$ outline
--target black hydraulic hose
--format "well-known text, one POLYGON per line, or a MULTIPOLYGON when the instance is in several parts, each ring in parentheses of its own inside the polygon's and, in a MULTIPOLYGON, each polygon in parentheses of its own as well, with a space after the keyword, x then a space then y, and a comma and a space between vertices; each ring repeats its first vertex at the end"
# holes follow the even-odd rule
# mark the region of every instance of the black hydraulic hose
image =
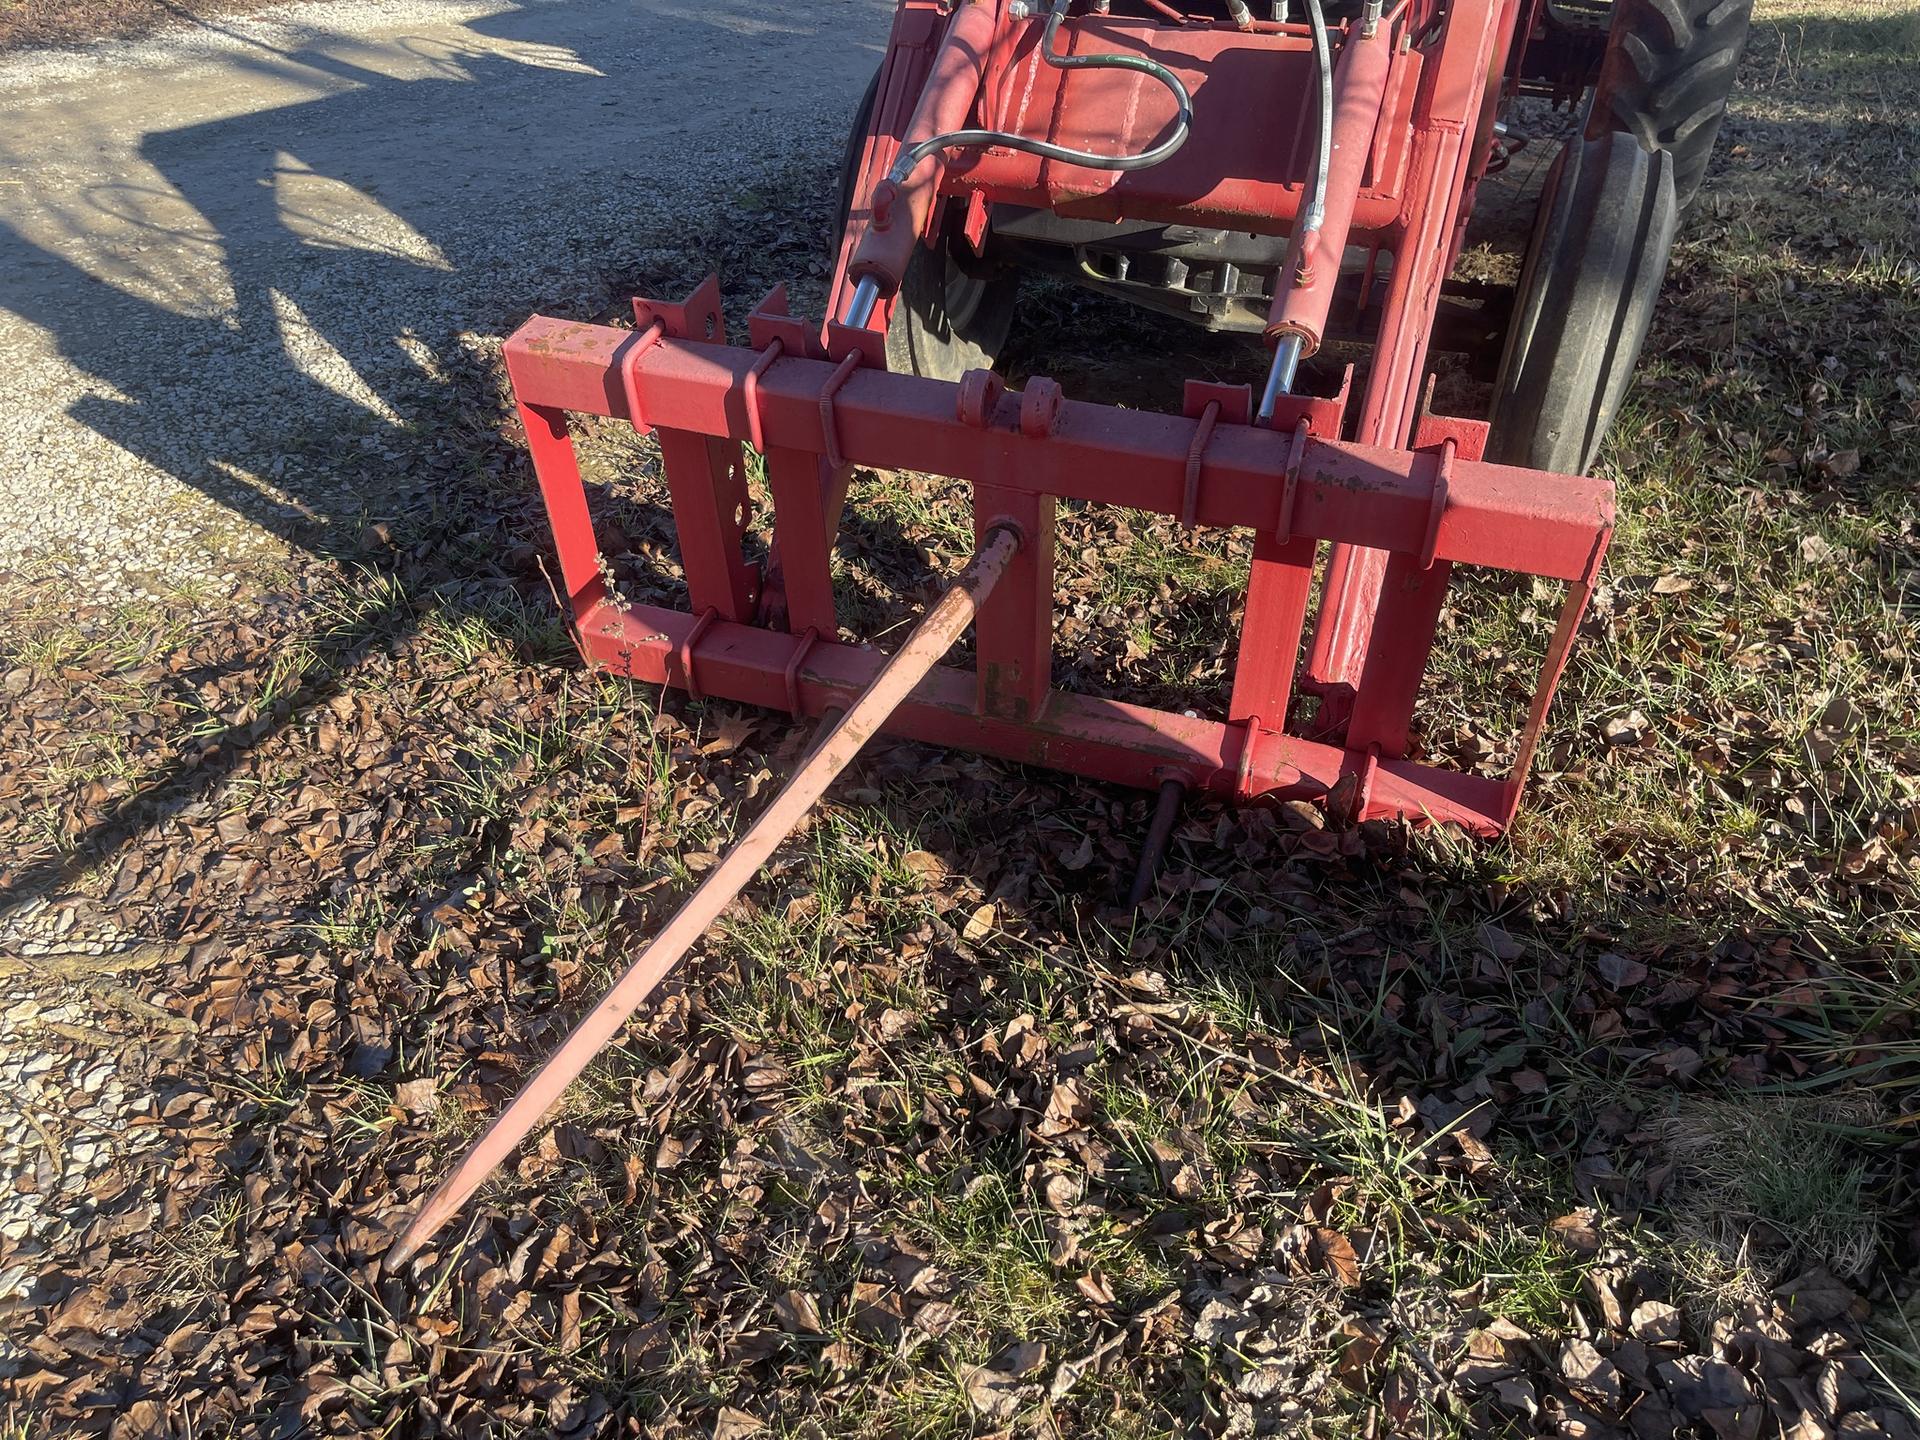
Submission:
POLYGON ((1329 179, 1333 116, 1333 85, 1330 43, 1321 0, 1306 0, 1319 79, 1318 133, 1314 187, 1311 200, 1302 218, 1302 229, 1306 232, 1318 231, 1323 222, 1329 179))
POLYGON ((1077 56, 1054 53, 1053 41, 1073 0, 1053 0, 1040 48, 1043 61, 1060 69, 1124 68, 1146 74, 1170 89, 1179 108, 1172 130, 1164 140, 1145 151, 1133 155, 1105 156, 1002 131, 969 128, 932 136, 903 151, 886 177, 894 186, 902 185, 923 159, 940 151, 963 146, 997 146, 1094 169, 1120 171, 1143 169, 1162 162, 1178 151, 1188 138, 1192 116, 1192 98, 1181 80, 1168 68, 1143 56, 1104 54, 1077 56))

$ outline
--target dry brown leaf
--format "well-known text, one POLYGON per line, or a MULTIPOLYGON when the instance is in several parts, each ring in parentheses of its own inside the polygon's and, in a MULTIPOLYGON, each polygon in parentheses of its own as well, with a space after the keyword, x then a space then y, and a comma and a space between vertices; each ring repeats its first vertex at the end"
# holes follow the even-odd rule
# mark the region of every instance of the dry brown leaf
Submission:
POLYGON ((997 925, 998 911, 995 905, 990 903, 980 905, 970 915, 963 929, 963 939, 971 943, 977 943, 991 934, 997 925))
POLYGON ((1629 1320, 1629 1328, 1634 1337, 1647 1344, 1677 1343, 1681 1337, 1681 1314, 1677 1308, 1663 1302, 1648 1300, 1635 1306, 1629 1320))
POLYGON ((815 1334, 824 1333, 818 1301, 811 1293, 789 1289, 774 1302, 774 1311, 785 1329, 792 1333, 815 1334))
POLYGON ((1316 1228, 1314 1234, 1317 1248, 1325 1264, 1341 1287, 1348 1289, 1357 1287, 1361 1280, 1360 1264, 1353 1246, 1346 1235, 1337 1230, 1326 1228, 1316 1228))
POLYGON ((1602 1239, 1595 1212, 1590 1208, 1583 1207, 1570 1213, 1556 1218, 1549 1222, 1549 1233, 1565 1247, 1577 1254, 1591 1254, 1598 1250, 1602 1239))
POLYGON ((1559 1372, 1569 1384, 1610 1412, 1618 1411, 1623 1399, 1623 1389, 1618 1370, 1589 1342, 1576 1336, 1564 1342, 1559 1357, 1559 1372))
POLYGON ((947 870, 945 863, 934 853, 919 849, 906 852, 900 859, 904 868, 926 882, 936 883, 945 877, 947 870))

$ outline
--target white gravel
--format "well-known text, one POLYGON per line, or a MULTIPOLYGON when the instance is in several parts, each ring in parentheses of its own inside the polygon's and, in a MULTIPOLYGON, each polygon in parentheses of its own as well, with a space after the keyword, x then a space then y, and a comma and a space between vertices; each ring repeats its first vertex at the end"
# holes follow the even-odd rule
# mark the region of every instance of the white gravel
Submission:
MULTIPOLYGON (((138 985, 142 946, 99 925, 84 901, 55 906, 39 899, 0 916, 0 1251, 0 1314, 17 1304, 43 1278, 42 1265, 98 1219, 98 1197, 119 1195, 135 1170, 154 1162, 165 1137, 153 1120, 156 1105, 144 1052, 95 1027, 115 1019, 71 975, 96 973, 108 982, 121 962, 128 963, 127 983, 138 985)), ((15 1336, 0 1337, 0 1376, 15 1374, 27 1360, 15 1336)))
POLYGON ((296 526, 385 515, 383 495, 354 493, 327 462, 341 444, 383 452, 381 434, 432 395, 440 360, 502 334, 527 313, 592 295, 594 277, 671 246, 689 222, 800 154, 831 154, 885 40, 887 0, 570 1, 510 6, 427 0, 327 0, 76 53, 40 52, 0 58, 0 415, 0 573, 61 576, 85 595, 220 595, 270 563, 296 526))

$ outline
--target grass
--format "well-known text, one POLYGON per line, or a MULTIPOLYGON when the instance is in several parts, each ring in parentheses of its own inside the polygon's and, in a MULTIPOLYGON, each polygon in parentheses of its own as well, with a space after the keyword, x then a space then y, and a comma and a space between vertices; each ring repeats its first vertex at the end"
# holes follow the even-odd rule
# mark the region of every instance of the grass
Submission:
POLYGON ((1718 1253, 1727 1268, 1751 1267, 1763 1281, 1783 1279, 1791 1268, 1823 1265, 1845 1278, 1863 1277, 1879 1251, 1890 1217, 1874 1151, 1896 1145, 1899 1137, 1886 1129, 1878 1108, 1870 1099, 1790 1096, 1684 1097, 1659 1121, 1658 1134, 1676 1169, 1676 1192, 1668 1202, 1684 1237, 1718 1253))
POLYGON ((157 1246, 161 1262, 160 1293, 173 1300, 218 1294, 228 1282, 234 1256, 236 1234, 245 1209, 244 1198, 236 1187, 220 1189, 210 1202, 197 1207, 190 1217, 161 1235, 157 1246))

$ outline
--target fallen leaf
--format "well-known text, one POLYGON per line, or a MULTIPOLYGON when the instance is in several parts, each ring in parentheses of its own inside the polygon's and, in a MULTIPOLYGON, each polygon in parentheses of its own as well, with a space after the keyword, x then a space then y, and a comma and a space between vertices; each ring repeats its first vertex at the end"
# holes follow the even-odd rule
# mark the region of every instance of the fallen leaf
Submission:
POLYGON ((1506 963, 1520 959, 1526 953, 1524 946, 1500 926, 1488 922, 1480 924, 1478 933, 1481 946, 1496 959, 1506 963))
POLYGON ((1036 1342, 1021 1342, 998 1355, 992 1364, 967 1372, 963 1379, 963 1386, 970 1405, 983 1418, 993 1421, 1008 1419, 1019 1409, 1024 1385, 1022 1377, 1045 1361, 1046 1347, 1036 1342))
POLYGON ((1641 712, 1634 708, 1626 714, 1613 716, 1603 724, 1603 737, 1611 744, 1623 746, 1637 744, 1650 728, 1652 722, 1641 712))
POLYGON ((1574 1336, 1563 1344, 1559 1359, 1560 1373, 1570 1385, 1609 1411, 1618 1411, 1623 1399, 1623 1389, 1618 1371, 1590 1342, 1574 1336))
POLYGON ((1313 1232, 1320 1253, 1339 1286, 1349 1289, 1358 1287, 1361 1278, 1359 1261, 1353 1246, 1346 1236, 1339 1231, 1327 1228, 1318 1228, 1313 1232))
POLYGON ((905 869, 925 881, 937 882, 947 874, 947 868, 939 856, 925 850, 911 850, 902 855, 901 863, 905 869))
POLYGON ((1609 951, 1597 957, 1595 967, 1610 987, 1616 990, 1628 988, 1639 983, 1647 978, 1649 968, 1643 963, 1609 951))
POLYGON ((1549 1087, 1548 1079, 1539 1071, 1529 1068, 1523 1068, 1513 1072, 1506 1078, 1523 1094, 1537 1095, 1546 1093, 1549 1087))
POLYGON ((1824 1268, 1814 1268, 1792 1278, 1776 1288, 1773 1293, 1781 1303, 1792 1323, 1823 1322, 1840 1318, 1852 1308, 1857 1298, 1855 1291, 1824 1268))
POLYGON ((934 1338, 944 1335, 960 1322, 962 1315, 958 1308, 948 1302, 935 1300, 922 1305, 913 1318, 914 1327, 934 1338))
POLYGON ((421 1116, 429 1114, 435 1109, 438 1092, 438 1082, 430 1078, 422 1078, 402 1082, 396 1086, 396 1101, 402 1110, 410 1116, 421 1116))
POLYGON ((890 1287, 874 1282, 861 1281, 855 1284, 852 1294, 852 1324, 857 1331, 888 1344, 897 1343, 905 1324, 905 1308, 901 1295, 890 1287))
POLYGON ((1647 1344, 1677 1343, 1681 1333, 1681 1315, 1677 1308, 1663 1302, 1648 1300, 1635 1306, 1629 1319, 1628 1328, 1635 1338, 1647 1344))
POLYGON ((784 1328, 791 1333, 823 1334, 823 1325, 817 1300, 811 1294, 796 1290, 788 1290, 774 1302, 774 1309, 784 1328))
POLYGON ((1589 1208, 1583 1208, 1549 1221, 1549 1233, 1563 1245, 1577 1254, 1592 1254, 1600 1248, 1601 1236, 1596 1221, 1596 1212, 1589 1208))
POLYGON ((963 929, 963 939, 976 944, 992 933, 997 923, 997 907, 989 902, 978 907, 972 912, 963 929))

